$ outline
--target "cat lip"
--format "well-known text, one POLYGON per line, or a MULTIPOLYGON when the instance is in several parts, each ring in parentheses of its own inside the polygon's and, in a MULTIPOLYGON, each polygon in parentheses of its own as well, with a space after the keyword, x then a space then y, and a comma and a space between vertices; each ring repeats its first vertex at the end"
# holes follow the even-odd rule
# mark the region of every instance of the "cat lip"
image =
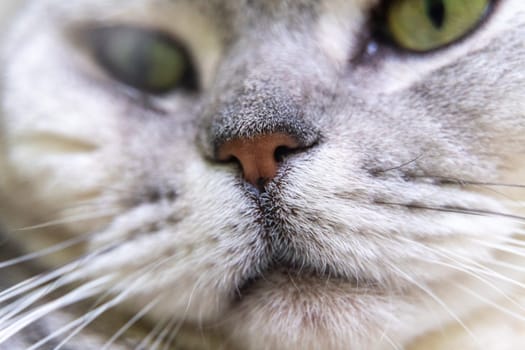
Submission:
POLYGON ((295 279, 299 280, 320 281, 325 283, 330 282, 334 282, 347 285, 357 290, 366 288, 367 290, 380 288, 378 282, 373 280, 361 277, 345 275, 339 273, 329 267, 325 266, 321 269, 305 264, 299 266, 295 264, 288 264, 282 263, 273 263, 266 268, 245 278, 236 289, 233 299, 233 303, 238 303, 255 291, 261 283, 268 282, 268 276, 277 275, 285 276, 290 279, 290 283, 294 283, 295 279))
POLYGON ((268 199, 278 195, 281 190, 283 179, 285 179, 289 169, 286 163, 284 163, 279 166, 274 177, 270 178, 260 178, 258 184, 251 183, 240 178, 239 184, 242 191, 246 197, 250 199, 254 202, 260 204, 262 198, 265 197, 268 199))
POLYGON ((336 276, 328 274, 306 273, 294 270, 282 269, 269 270, 262 274, 247 278, 235 291, 231 300, 231 308, 243 303, 248 298, 252 297, 262 290, 267 290, 278 291, 282 288, 288 288, 292 286, 298 287, 300 285, 305 286, 309 289, 313 288, 321 291, 325 288, 330 288, 336 285, 343 286, 347 291, 351 290, 357 294, 361 293, 371 295, 375 292, 379 293, 384 290, 377 281, 369 280, 363 278, 336 276), (275 283, 276 279, 282 283, 275 283), (285 281, 284 285, 282 281, 285 281))
POLYGON ((252 200, 258 213, 256 220, 262 230, 259 238, 261 245, 267 248, 260 251, 260 255, 252 259, 258 263, 252 265, 252 273, 248 275, 238 283, 235 289, 233 298, 234 302, 239 302, 254 291, 260 283, 265 281, 267 276, 275 275, 288 276, 291 281, 295 278, 303 280, 331 281, 358 287, 364 284, 371 286, 378 284, 373 281, 368 281, 364 278, 350 275, 337 267, 335 261, 331 266, 326 264, 326 260, 322 265, 319 259, 311 260, 312 254, 297 247, 295 240, 296 232, 286 231, 280 223, 283 219, 275 208, 287 207, 282 195, 283 187, 282 179, 285 174, 281 174, 265 186, 262 192, 253 186, 245 183, 243 187, 245 195, 252 200))

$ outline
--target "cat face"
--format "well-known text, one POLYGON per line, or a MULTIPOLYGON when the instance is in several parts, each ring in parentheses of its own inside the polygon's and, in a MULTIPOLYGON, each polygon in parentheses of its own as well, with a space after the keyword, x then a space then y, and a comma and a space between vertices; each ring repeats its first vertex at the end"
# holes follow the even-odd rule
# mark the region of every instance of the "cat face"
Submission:
MULTIPOLYGON (((2 221, 14 239, 35 252, 65 239, 72 244, 49 259, 49 265, 76 264, 64 274, 66 280, 86 283, 76 291, 80 299, 108 291, 133 312, 147 308, 152 322, 168 317, 220 333, 241 349, 360 349, 403 344, 442 323, 458 320, 484 301, 471 302, 471 293, 490 299, 497 293, 471 271, 486 263, 485 272, 515 278, 497 269, 517 256, 505 256, 503 248, 520 232, 519 201, 524 195, 517 186, 522 178, 525 131, 525 6, 521 0, 495 0, 488 16, 468 36, 452 44, 423 53, 404 49, 379 39, 374 32, 376 10, 387 5, 365 0, 280 2, 151 0, 119 1, 46 0, 30 3, 18 18, 5 46, 0 188, 2 221), (191 84, 159 93, 142 92, 143 77, 122 82, 122 75, 100 62, 99 46, 118 30, 135 31, 183 46, 183 61, 191 67, 191 84), (15 229, 34 225, 25 233, 15 229)), ((504 292, 517 286, 492 276, 504 292)))

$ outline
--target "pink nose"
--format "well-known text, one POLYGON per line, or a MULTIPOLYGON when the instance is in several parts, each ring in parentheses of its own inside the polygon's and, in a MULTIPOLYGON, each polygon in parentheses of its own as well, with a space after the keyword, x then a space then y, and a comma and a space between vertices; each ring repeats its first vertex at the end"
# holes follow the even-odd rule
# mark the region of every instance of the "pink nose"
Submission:
POLYGON ((283 133, 276 133, 247 138, 239 138, 228 141, 221 145, 218 150, 218 159, 222 161, 226 161, 234 158, 238 160, 242 168, 244 178, 253 185, 259 188, 275 177, 279 167, 278 152, 281 148, 287 151, 297 149, 299 145, 295 138, 283 133))

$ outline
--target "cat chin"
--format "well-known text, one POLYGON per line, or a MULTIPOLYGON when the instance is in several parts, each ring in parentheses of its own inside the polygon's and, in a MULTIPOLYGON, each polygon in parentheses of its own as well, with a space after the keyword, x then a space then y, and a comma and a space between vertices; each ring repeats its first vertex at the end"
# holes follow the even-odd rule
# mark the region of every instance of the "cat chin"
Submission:
POLYGON ((273 349, 277 350, 314 349, 380 349, 386 346, 390 340, 385 339, 384 334, 389 331, 389 326, 400 323, 395 317, 406 307, 410 307, 401 300, 393 302, 386 292, 377 289, 358 286, 353 282, 335 279, 299 276, 276 272, 254 283, 233 308, 227 331, 236 344, 241 344, 239 349, 260 350, 273 349))

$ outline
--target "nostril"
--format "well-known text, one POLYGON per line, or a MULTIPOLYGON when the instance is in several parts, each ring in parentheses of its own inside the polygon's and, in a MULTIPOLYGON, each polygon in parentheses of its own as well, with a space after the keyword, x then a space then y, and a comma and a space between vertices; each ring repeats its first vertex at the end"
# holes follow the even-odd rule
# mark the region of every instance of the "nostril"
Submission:
POLYGON ((306 149, 293 136, 283 133, 261 135, 253 138, 237 138, 228 141, 219 146, 217 150, 217 160, 225 162, 235 162, 239 164, 242 170, 244 178, 249 182, 260 189, 262 189, 266 183, 274 178, 277 174, 281 163, 288 156, 306 149))
POLYGON ((238 167, 242 172, 243 168, 243 164, 241 160, 237 157, 233 155, 225 159, 220 160, 221 163, 226 163, 233 164, 238 167))
POLYGON ((230 154, 228 155, 221 155, 220 157, 216 157, 217 161, 221 163, 234 163, 241 164, 240 160, 234 155, 230 154))
POLYGON ((275 161, 279 163, 283 162, 286 157, 297 151, 297 149, 291 148, 287 146, 280 146, 275 149, 274 156, 275 161))

